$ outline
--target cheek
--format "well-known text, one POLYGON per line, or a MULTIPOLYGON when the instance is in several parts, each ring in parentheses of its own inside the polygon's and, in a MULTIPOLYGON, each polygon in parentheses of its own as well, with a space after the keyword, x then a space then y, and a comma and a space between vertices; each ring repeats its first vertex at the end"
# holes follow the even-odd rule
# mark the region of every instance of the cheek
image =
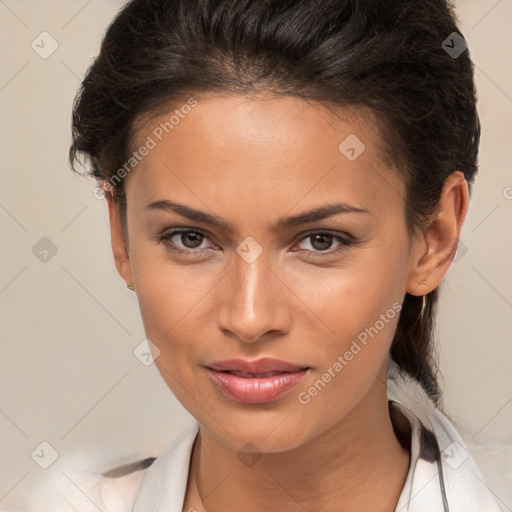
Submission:
MULTIPOLYGON (((154 267, 147 270, 139 275, 141 279, 137 287, 139 306, 146 336, 158 347, 159 352, 155 364, 162 378, 178 400, 186 409, 191 410, 199 403, 194 397, 201 397, 202 393, 197 377, 199 368, 195 366, 200 362, 200 352, 198 353, 198 336, 201 336, 201 326, 192 319, 200 313, 201 299, 204 295, 204 288, 193 284, 180 273, 178 267, 168 265, 160 270, 154 267)), ((205 403, 200 407, 208 409, 209 405, 205 403)))
POLYGON ((286 276, 286 282, 300 301, 290 301, 290 305, 297 303, 293 316, 299 320, 302 328, 306 327, 317 332, 319 337, 332 341, 333 345, 341 350, 353 339, 372 326, 389 310, 381 338, 388 337, 390 342, 393 333, 392 322, 396 312, 396 303, 402 303, 405 286, 404 270, 406 266, 404 259, 398 252, 376 244, 357 251, 340 267, 322 268, 311 266, 300 267, 294 272, 286 276))
MULTIPOLYGON (((215 293, 225 270, 220 273, 201 265, 182 266, 172 262, 163 250, 154 248, 146 251, 138 251, 134 249, 132 265, 140 312, 146 336, 158 347, 159 355, 155 360, 155 364, 164 380, 173 393, 186 409, 192 409, 200 403, 204 393, 204 381, 199 380, 198 376, 202 371, 199 367, 204 357, 203 347, 209 344, 209 339, 213 334, 215 314, 215 293)), ((205 407, 208 411, 210 406, 207 402, 201 405, 202 411, 205 407)))
MULTIPOLYGON (((357 397, 364 393, 387 358, 397 324, 405 291, 405 279, 407 266, 404 242, 395 239, 394 243, 386 242, 362 249, 347 263, 346 267, 338 269, 315 269, 315 276, 297 274, 292 281, 296 290, 303 290, 301 297, 314 315, 308 314, 313 324, 306 327, 312 332, 316 326, 318 342, 310 352, 312 360, 322 361, 316 377, 321 380, 311 394, 323 389, 324 382, 326 390, 321 392, 325 400, 337 402, 342 397, 357 397)), ((307 391, 306 400, 313 396, 307 391)), ((294 316, 299 317, 299 312, 294 316)))
POLYGON ((330 327, 329 336, 318 336, 315 350, 311 352, 313 359, 320 362, 311 378, 298 391, 296 401, 298 409, 301 413, 302 421, 312 429, 318 428, 317 422, 314 418, 322 417, 325 424, 335 423, 340 416, 349 411, 366 395, 372 386, 380 386, 380 380, 377 376, 387 359, 401 309, 402 296, 393 279, 387 279, 383 273, 379 279, 366 273, 360 275, 352 274, 350 278, 340 279, 337 290, 330 293, 330 302, 326 301, 319 310, 322 321, 330 327))
POLYGON ((209 288, 208 283, 215 278, 209 270, 199 265, 179 265, 173 261, 162 246, 149 243, 144 243, 133 247, 130 255, 131 267, 142 317, 149 330, 154 331, 160 335, 172 333, 173 326, 190 314, 200 302, 209 288))

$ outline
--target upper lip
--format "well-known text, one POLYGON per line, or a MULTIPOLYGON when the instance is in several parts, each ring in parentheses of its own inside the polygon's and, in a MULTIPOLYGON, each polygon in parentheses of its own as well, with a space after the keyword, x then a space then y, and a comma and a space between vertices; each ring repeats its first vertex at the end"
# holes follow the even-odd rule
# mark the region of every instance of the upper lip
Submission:
POLYGON ((291 372, 300 371, 309 367, 290 363, 282 360, 268 357, 264 357, 253 361, 241 359, 240 358, 227 360, 217 361, 204 365, 211 369, 219 371, 238 371, 255 374, 262 374, 272 372, 291 372))

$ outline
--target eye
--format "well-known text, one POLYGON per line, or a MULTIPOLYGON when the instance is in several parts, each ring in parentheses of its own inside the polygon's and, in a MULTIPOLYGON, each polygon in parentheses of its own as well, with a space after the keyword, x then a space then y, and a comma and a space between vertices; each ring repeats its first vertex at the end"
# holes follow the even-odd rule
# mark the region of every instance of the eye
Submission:
POLYGON ((206 235, 200 231, 191 229, 181 229, 179 230, 173 230, 164 234, 156 239, 158 241, 164 243, 171 250, 181 252, 193 252, 198 249, 204 249, 204 247, 200 247, 206 237, 206 235))
POLYGON ((340 253, 346 251, 354 242, 348 238, 343 237, 334 233, 326 231, 319 232, 309 233, 301 239, 301 244, 305 241, 309 241, 309 245, 314 249, 299 249, 309 252, 315 253, 321 256, 323 252, 326 255, 331 255, 340 253), (335 250, 328 251, 336 238, 339 242, 339 245, 335 250))

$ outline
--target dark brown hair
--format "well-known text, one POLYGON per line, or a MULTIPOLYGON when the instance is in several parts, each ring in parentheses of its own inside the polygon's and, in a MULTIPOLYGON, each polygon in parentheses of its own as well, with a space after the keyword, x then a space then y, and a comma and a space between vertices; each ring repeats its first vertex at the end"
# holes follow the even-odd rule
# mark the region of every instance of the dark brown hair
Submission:
MULTIPOLYGON (((129 159, 136 138, 138 121, 176 106, 178 99, 206 92, 249 94, 264 92, 300 97, 335 107, 351 106, 367 108, 375 115, 388 160, 399 170, 406 186, 405 217, 410 235, 422 229, 437 206, 445 181, 456 169, 463 172, 470 189, 476 173, 480 131, 472 62, 459 30, 453 6, 445 0, 133 0, 123 7, 110 25, 103 39, 100 52, 88 71, 75 100, 73 114, 73 140, 69 156, 73 170, 80 152, 89 166, 91 175, 112 185, 111 190, 124 222, 126 218, 126 198, 122 181, 114 183, 111 179, 129 159)), ((419 381, 433 400, 439 405, 440 393, 434 335, 434 320, 438 288, 426 295, 426 304, 421 318, 422 298, 406 293, 391 350, 392 359, 404 370, 419 381)))

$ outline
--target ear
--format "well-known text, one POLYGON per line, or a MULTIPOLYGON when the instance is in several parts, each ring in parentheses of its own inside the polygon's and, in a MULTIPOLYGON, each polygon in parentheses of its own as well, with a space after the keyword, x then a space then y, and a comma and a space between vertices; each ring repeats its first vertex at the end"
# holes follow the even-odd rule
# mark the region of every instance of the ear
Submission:
POLYGON ((133 285, 133 282, 131 268, 128 251, 124 236, 123 228, 119 211, 117 205, 114 200, 111 192, 105 190, 105 198, 107 202, 109 215, 111 238, 111 242, 116 268, 126 284, 133 285))
POLYGON ((436 210, 432 216, 428 226, 421 236, 415 239, 413 243, 413 257, 408 278, 406 291, 410 294, 419 296, 424 295, 435 289, 441 282, 451 264, 456 252, 461 229, 465 219, 468 207, 469 195, 467 182, 461 171, 455 171, 446 181, 436 210))

